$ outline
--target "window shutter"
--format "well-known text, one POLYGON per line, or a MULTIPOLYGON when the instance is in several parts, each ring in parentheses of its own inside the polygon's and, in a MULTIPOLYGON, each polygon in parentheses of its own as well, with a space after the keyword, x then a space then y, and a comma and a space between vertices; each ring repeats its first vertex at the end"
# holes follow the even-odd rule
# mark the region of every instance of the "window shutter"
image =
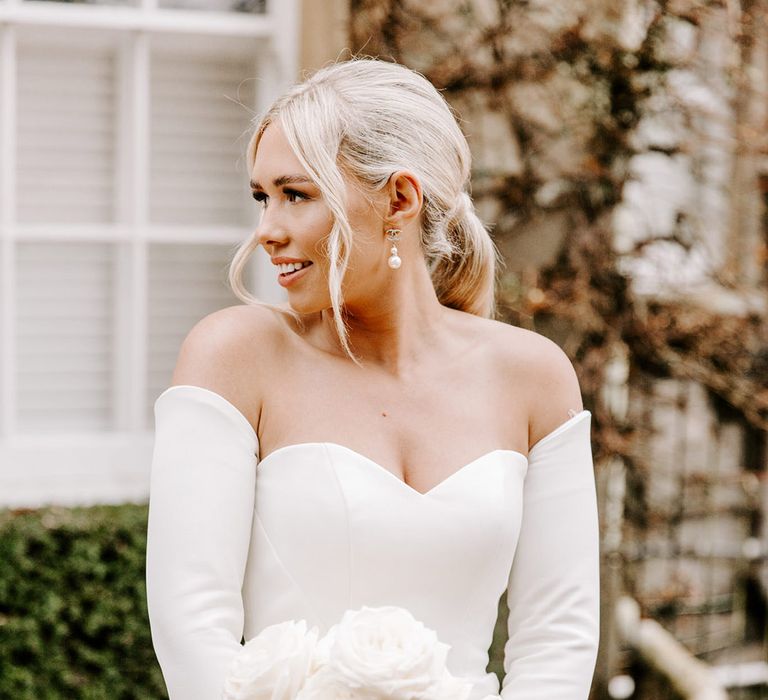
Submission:
POLYGON ((25 44, 20 47, 18 62, 18 87, 17 188, 18 220, 23 223, 89 223, 108 222, 114 219, 115 121, 115 56, 106 50, 69 47, 66 51, 33 44, 25 44))
MULTIPOLYGON (((227 287, 227 270, 238 244, 250 236, 258 216, 249 191, 245 152, 257 103, 263 108, 297 72, 298 0, 266 0, 101 0, 41 2, 0 2, 0 127, 0 315, 7 321, 0 331, 0 506, 83 505, 147 499, 151 458, 154 399, 169 385, 182 340, 201 318, 221 308, 241 303, 227 287)), ((267 281, 267 264, 258 254, 246 272, 248 286, 266 299, 280 301, 267 281)))
POLYGON ((155 243, 149 248, 148 301, 148 410, 149 426, 154 424, 153 404, 156 398, 169 384, 182 341, 197 321, 216 310, 242 303, 231 292, 227 283, 228 266, 235 249, 231 246, 212 244, 198 245, 155 243))
POLYGON ((113 425, 113 390, 114 246, 108 243, 92 242, 20 242, 17 253, 17 418, 19 432, 61 432, 111 429, 113 425))
POLYGON ((248 173, 245 158, 253 100, 253 64, 208 56, 172 56, 159 53, 153 56, 151 72, 150 219, 153 223, 203 225, 247 225, 249 221, 248 173))

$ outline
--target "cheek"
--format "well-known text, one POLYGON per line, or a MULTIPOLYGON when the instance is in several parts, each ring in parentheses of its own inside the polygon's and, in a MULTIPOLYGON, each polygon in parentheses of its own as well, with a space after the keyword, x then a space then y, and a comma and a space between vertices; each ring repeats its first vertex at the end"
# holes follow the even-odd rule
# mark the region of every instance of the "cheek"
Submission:
POLYGON ((324 243, 332 228, 333 219, 326 206, 313 203, 296 212, 294 220, 294 235, 299 239, 306 241, 308 252, 323 253, 324 243))
POLYGON ((333 219, 329 210, 324 204, 317 202, 309 202, 302 206, 297 207, 296 212, 296 217, 299 222, 305 226, 310 227, 314 230, 321 230, 330 231, 333 219))

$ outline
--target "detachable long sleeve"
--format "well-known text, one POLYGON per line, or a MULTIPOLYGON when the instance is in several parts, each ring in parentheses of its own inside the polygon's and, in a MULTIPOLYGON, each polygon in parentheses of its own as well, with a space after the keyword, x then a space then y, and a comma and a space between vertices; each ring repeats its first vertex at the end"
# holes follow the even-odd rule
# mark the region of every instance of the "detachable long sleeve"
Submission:
POLYGON ((590 438, 590 413, 586 410, 579 413, 541 440, 531 449, 524 486, 522 524, 507 589, 509 638, 504 650, 504 668, 506 673, 500 694, 503 700, 587 700, 596 662, 599 634, 599 531, 596 492, 590 438))
POLYGON ((247 560, 253 516, 258 439, 249 422, 231 403, 211 390, 187 385, 176 385, 163 392, 155 403, 155 439, 151 472, 146 571, 148 607, 153 642, 171 700, 219 700, 230 661, 241 645, 244 617, 241 589, 247 560))

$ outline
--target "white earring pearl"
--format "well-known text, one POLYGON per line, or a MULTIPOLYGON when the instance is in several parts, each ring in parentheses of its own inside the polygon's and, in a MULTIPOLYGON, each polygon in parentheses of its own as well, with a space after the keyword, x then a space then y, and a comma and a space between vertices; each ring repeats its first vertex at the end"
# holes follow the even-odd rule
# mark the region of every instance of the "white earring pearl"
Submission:
POLYGON ((388 266, 392 269, 396 269, 400 268, 402 261, 398 254, 397 248, 394 242, 399 240, 400 229, 387 229, 387 237, 393 244, 390 250, 391 255, 388 259, 388 266))

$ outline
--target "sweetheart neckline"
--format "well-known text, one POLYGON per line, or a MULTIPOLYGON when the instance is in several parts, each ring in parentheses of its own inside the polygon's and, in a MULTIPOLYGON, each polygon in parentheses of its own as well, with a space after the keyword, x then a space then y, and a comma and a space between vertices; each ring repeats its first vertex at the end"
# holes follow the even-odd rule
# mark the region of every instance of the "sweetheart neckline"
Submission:
POLYGON ((516 450, 501 448, 496 448, 481 455, 460 467, 426 491, 422 492, 415 488, 399 477, 393 472, 371 458, 347 446, 331 441, 307 441, 309 442, 294 443, 282 446, 274 450, 258 462, 257 469, 263 468, 270 458, 283 452, 298 448, 305 448, 310 446, 333 447, 344 451, 355 456, 364 463, 371 465, 386 476, 391 477, 402 487, 421 498, 427 498, 444 485, 472 466, 493 455, 500 453, 510 454, 522 459, 526 466, 528 465, 528 458, 520 452, 516 450))

